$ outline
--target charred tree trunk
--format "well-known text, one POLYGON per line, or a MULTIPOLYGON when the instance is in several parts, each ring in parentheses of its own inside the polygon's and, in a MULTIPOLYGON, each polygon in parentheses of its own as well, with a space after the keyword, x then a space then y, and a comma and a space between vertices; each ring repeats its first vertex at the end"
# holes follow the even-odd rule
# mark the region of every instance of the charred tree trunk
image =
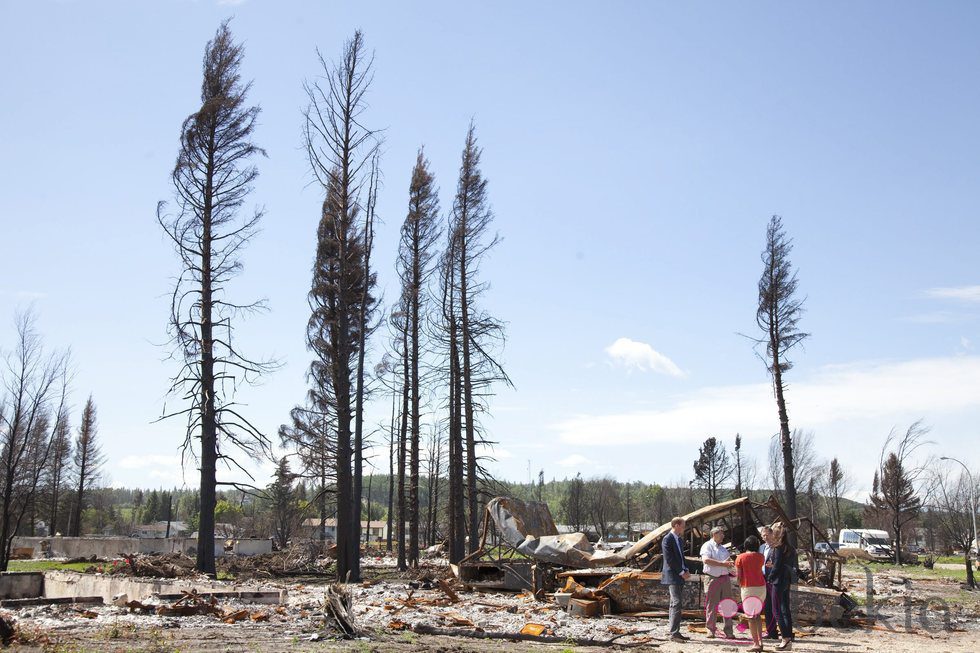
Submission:
POLYGON ((401 423, 399 433, 398 503, 398 552, 397 561, 398 569, 403 570, 407 569, 407 557, 405 528, 408 517, 408 507, 406 501, 406 485, 405 473, 407 458, 408 423, 410 406, 409 386, 408 329, 407 319, 403 319, 402 328, 402 394, 401 423))
POLYGON ((394 522, 393 519, 395 480, 394 471, 395 473, 397 414, 397 394, 395 390, 396 385, 392 385, 392 409, 389 433, 389 459, 388 492, 386 532, 386 549, 390 554, 393 548, 393 534, 392 530, 394 522))
POLYGON ((356 410, 353 451, 354 457, 351 527, 354 540, 357 544, 351 560, 351 578, 360 579, 360 543, 364 436, 363 431, 365 395, 365 362, 367 338, 370 331, 370 280, 372 276, 370 264, 374 233, 373 222, 377 188, 377 157, 372 159, 372 171, 369 183, 363 238, 363 262, 362 273, 364 282, 360 298, 357 351, 356 386, 355 396, 356 410))
POLYGON ((778 354, 773 357, 774 364, 773 379, 774 394, 776 398, 780 428, 780 437, 783 460, 784 489, 785 493, 785 509, 788 517, 794 519, 798 517, 797 498, 793 457, 793 446, 786 404, 778 354))
POLYGON ((448 305, 449 369, 449 427, 448 432, 450 461, 449 466, 449 558, 451 563, 458 563, 465 555, 466 526, 464 500, 464 467, 461 410, 461 393, 458 336, 455 306, 455 265, 452 261, 454 245, 450 243, 450 269, 447 273, 449 278, 448 299, 444 300, 448 305))

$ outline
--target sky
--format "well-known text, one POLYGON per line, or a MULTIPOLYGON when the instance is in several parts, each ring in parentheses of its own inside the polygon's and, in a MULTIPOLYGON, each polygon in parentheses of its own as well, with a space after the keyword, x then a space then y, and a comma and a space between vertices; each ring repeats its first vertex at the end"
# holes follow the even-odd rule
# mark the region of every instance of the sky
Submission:
MULTIPOLYGON (((97 403, 107 482, 117 486, 194 487, 194 465, 180 469, 181 422, 160 421, 174 364, 166 358, 168 295, 178 262, 155 219, 157 202, 173 198, 170 180, 182 120, 197 108, 203 47, 225 18, 246 49, 242 75, 255 81, 249 98, 262 109, 254 140, 268 151, 249 203, 266 209, 261 232, 243 256, 245 271, 228 289, 239 300, 267 298, 270 310, 239 325, 244 350, 282 361, 281 369, 238 395, 252 421, 272 436, 305 391, 307 300, 320 200, 301 149, 303 83, 318 76, 317 48, 331 61, 358 28, 376 57, 365 122, 385 132, 376 260, 384 301, 397 296, 394 268, 398 228, 406 213, 409 176, 419 146, 430 160, 444 209, 450 207, 467 125, 474 120, 500 243, 484 262, 485 307, 507 324, 503 360, 515 388, 498 387, 485 427, 496 444, 492 471, 508 480, 605 476, 665 484, 687 484, 700 442, 713 435, 731 447, 737 432, 765 478, 769 440, 780 428, 768 376, 751 343, 766 224, 773 213, 784 217, 806 310, 801 326, 811 334, 786 377, 791 426, 812 431, 818 459, 838 458, 852 479, 852 497, 865 498, 884 438, 920 418, 931 430, 923 456, 957 455, 974 470, 980 405, 980 274, 977 269, 980 87, 980 6, 967 2, 722 2, 358 3, 161 0, 154 2, 0 1, 0 234, 5 245, 0 283, 0 348, 10 350, 15 313, 32 309, 48 347, 72 349, 74 423, 89 393, 97 403)), ((386 419, 388 403, 381 398, 370 412, 372 425, 386 419)), ((265 462, 254 467, 263 485, 272 470, 265 462)), ((380 336, 371 347, 376 361, 386 345, 380 336)))

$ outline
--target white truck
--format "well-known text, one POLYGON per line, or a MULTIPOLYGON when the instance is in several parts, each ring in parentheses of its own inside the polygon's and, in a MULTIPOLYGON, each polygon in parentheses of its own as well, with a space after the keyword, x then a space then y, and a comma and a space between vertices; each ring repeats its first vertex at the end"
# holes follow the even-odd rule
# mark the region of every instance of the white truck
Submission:
POLYGON ((870 529, 841 529, 838 539, 840 555, 847 555, 847 550, 859 549, 865 552, 873 559, 894 559, 894 551, 890 537, 887 531, 870 529))

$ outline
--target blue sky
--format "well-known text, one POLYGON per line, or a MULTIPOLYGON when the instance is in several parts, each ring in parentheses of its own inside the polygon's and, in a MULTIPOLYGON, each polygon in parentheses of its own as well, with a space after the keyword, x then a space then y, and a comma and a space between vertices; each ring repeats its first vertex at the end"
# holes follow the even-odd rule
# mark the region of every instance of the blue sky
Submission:
POLYGON ((932 453, 978 457, 962 449, 975 440, 980 408, 980 276, 977 271, 980 86, 975 83, 980 61, 980 8, 972 3, 468 3, 181 2, 0 2, 0 222, 6 245, 0 291, 1 344, 10 340, 13 312, 33 303, 49 345, 71 347, 76 362, 75 405, 91 391, 98 407, 112 484, 170 485, 183 482, 175 455, 181 424, 155 424, 173 366, 163 360, 168 287, 177 263, 154 219, 156 202, 168 198, 182 119, 197 107, 202 51, 221 19, 234 15, 233 32, 247 44, 243 74, 255 80, 251 99, 263 107, 256 139, 268 152, 252 199, 267 210, 262 232, 245 255, 246 272, 231 288, 235 297, 267 297, 272 311, 240 327, 248 351, 282 358, 285 367, 242 396, 256 422, 272 434, 305 392, 307 295, 319 201, 300 148, 302 82, 317 74, 316 47, 332 59, 357 27, 377 56, 367 123, 386 129, 377 260, 386 297, 395 297, 393 262, 415 152, 423 143, 448 208, 467 124, 475 119, 501 243, 484 266, 489 308, 509 325, 505 362, 517 388, 500 390, 487 426, 497 442, 497 473, 517 481, 543 468, 547 477, 604 475, 669 484, 689 480, 698 444, 710 434, 729 442, 740 431, 764 475, 768 437, 779 428, 764 368, 739 332, 751 332, 765 222, 778 212, 796 243, 794 258, 808 310, 802 325, 813 334, 788 377, 791 421, 815 432, 819 458, 839 457, 863 491, 887 432, 921 417, 932 427, 932 453))

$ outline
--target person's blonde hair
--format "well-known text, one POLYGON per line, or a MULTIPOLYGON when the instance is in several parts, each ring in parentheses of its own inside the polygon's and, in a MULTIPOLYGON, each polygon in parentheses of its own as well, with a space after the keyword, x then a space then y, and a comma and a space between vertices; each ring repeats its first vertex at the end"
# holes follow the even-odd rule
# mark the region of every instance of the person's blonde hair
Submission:
POLYGON ((776 545, 779 546, 783 545, 785 534, 785 530, 784 526, 782 522, 777 522, 772 528, 773 537, 776 545))
POLYGON ((682 523, 686 523, 686 520, 682 517, 677 516, 677 517, 672 518, 671 522, 671 526, 673 527, 677 525, 682 523))

